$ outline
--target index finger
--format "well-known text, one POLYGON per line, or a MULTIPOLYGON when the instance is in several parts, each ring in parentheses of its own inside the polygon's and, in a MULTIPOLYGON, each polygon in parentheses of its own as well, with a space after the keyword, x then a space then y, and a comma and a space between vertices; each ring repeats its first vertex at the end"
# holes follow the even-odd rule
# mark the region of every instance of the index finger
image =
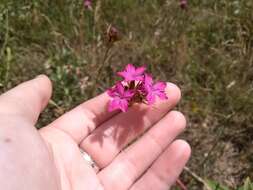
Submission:
POLYGON ((114 115, 118 113, 119 112, 109 112, 108 109, 109 97, 106 92, 101 94, 81 104, 63 115, 47 126, 48 127, 54 127, 66 133, 72 137, 78 144, 87 136, 98 126, 102 123, 109 119, 114 115))

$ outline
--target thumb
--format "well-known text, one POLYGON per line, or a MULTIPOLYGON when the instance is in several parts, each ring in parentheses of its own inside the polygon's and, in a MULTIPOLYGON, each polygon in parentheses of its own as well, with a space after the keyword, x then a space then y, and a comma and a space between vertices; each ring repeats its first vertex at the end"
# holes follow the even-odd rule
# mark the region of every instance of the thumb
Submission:
POLYGON ((39 75, 39 76, 32 80, 23 83, 8 91, 0 96, 0 115, 4 115, 21 116, 30 123, 34 125, 39 117, 40 113, 45 107, 47 105, 52 93, 52 86, 51 82, 47 76, 43 75, 39 75))

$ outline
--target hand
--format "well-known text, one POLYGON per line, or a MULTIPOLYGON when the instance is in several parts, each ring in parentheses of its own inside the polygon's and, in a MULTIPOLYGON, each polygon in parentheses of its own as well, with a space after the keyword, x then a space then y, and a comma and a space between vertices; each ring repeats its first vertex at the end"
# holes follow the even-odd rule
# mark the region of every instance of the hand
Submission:
POLYGON ((150 190, 166 190, 175 182, 187 161, 190 155, 190 147, 184 140, 175 140, 176 136, 184 130, 186 123, 184 116, 180 113, 175 111, 170 111, 180 99, 180 90, 173 84, 167 85, 168 100, 158 102, 154 106, 140 105, 133 105, 127 113, 107 112, 109 97, 104 93, 78 106, 39 131, 34 127, 41 112, 47 104, 51 95, 51 83, 45 75, 22 84, 0 96, 0 189, 11 190, 46 190, 120 190, 150 190), (92 167, 83 158, 79 147, 89 154, 99 167, 100 171, 96 173, 92 167), (134 139, 135 141, 129 145, 134 139))

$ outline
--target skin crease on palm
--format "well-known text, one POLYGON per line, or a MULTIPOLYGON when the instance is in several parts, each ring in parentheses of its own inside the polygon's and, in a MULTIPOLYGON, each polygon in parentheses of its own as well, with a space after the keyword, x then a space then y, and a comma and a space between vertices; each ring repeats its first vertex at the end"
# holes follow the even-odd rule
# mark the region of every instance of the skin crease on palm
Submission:
POLYGON ((134 105, 125 113, 107 111, 109 98, 106 93, 100 95, 78 106, 39 131, 34 127, 41 112, 46 106, 51 96, 52 88, 50 80, 46 76, 42 75, 34 79, 23 83, 0 96, 0 189, 9 190, 98 190, 168 190, 175 182, 190 156, 190 147, 184 140, 174 140, 185 128, 186 124, 184 116, 179 112, 171 111, 180 99, 181 94, 179 88, 168 82, 166 90, 169 100, 159 101, 153 106, 141 105, 134 105), (97 173, 82 157, 79 147, 88 153, 101 169, 97 173), (134 139, 135 141, 129 145, 134 139))

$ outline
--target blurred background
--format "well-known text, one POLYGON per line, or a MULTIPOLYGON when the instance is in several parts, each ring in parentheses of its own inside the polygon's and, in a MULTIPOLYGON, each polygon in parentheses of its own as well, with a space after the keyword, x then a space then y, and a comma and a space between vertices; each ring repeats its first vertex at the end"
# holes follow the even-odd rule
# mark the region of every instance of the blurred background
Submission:
MULTIPOLYGON (((235 189, 240 187, 244 190, 250 190, 250 179, 253 179, 253 0, 247 0, 180 0, 93 0, 91 6, 85 6, 83 0, 0 0, 0 94, 21 82, 32 78, 41 73, 47 74, 54 83, 54 93, 50 104, 41 116, 38 127, 42 127, 73 107, 110 87, 117 79, 115 73, 120 70, 128 63, 132 63, 138 66, 145 64, 149 70, 157 79, 176 83, 182 90, 183 98, 177 109, 184 113, 188 120, 188 128, 180 138, 185 138, 192 145, 192 156, 180 179, 184 185, 193 190, 206 189, 218 190, 235 189)), ((173 189, 183 189, 179 185, 173 189)))

